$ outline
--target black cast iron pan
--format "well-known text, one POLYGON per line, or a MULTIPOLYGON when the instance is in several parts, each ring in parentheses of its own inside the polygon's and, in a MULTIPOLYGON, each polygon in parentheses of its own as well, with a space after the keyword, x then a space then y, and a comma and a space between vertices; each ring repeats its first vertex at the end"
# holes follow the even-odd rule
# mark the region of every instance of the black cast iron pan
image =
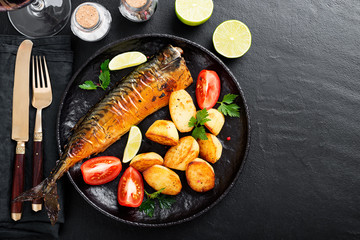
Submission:
MULTIPOLYGON (((195 82, 187 89, 196 104, 195 91, 195 86, 198 73, 203 69, 209 69, 217 72, 221 80, 221 91, 220 100, 226 94, 231 93, 239 95, 236 102, 240 107, 241 118, 226 117, 226 122, 218 137, 223 145, 223 151, 221 159, 216 163, 212 165, 215 172, 216 180, 214 189, 205 193, 198 193, 192 190, 187 184, 184 172, 176 171, 179 175, 183 186, 182 192, 175 197, 176 201, 169 210, 156 208, 154 216, 150 217, 141 212, 136 208, 129 208, 121 206, 117 203, 117 188, 120 177, 129 164, 123 164, 123 169, 119 176, 112 182, 98 186, 90 186, 83 181, 80 169, 81 163, 76 164, 67 174, 74 187, 89 204, 107 216, 119 221, 133 225, 148 226, 166 226, 180 223, 191 220, 209 210, 225 196, 236 182, 244 165, 249 147, 250 133, 249 113, 240 84, 241 84, 219 58, 203 47, 195 43, 185 39, 169 35, 159 34, 133 36, 113 43, 97 51, 73 76, 64 93, 59 109, 57 127, 57 136, 59 151, 61 153, 72 128, 79 119, 97 102, 102 98, 105 92, 101 90, 91 91, 82 90, 77 86, 87 80, 97 80, 101 63, 106 59, 110 59, 120 53, 130 51, 139 51, 151 57, 168 44, 182 48, 184 52, 183 56, 195 82), (230 142, 226 139, 230 137, 230 142)), ((164 156, 169 147, 149 141, 144 135, 149 126, 157 119, 171 119, 168 108, 168 106, 151 115, 138 125, 143 134, 143 140, 139 153, 154 151, 164 156)), ((128 135, 127 134, 99 155, 108 155, 122 158, 128 135)), ((133 69, 132 68, 111 72, 112 81, 110 87, 133 69)), ((145 182, 145 188, 149 193, 153 191, 145 182)), ((181 137, 190 134, 180 134, 181 137)))

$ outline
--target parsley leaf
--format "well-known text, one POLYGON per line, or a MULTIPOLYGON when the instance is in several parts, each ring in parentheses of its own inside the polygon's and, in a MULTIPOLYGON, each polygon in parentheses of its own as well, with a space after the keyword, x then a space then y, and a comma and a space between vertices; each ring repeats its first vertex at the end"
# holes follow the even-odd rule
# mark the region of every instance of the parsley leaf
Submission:
POLYGON ((195 127, 192 132, 192 136, 196 139, 206 140, 208 139, 206 135, 205 129, 203 125, 207 122, 211 120, 207 118, 209 116, 208 112, 206 108, 205 108, 200 111, 197 112, 196 117, 197 118, 191 117, 191 118, 188 123, 188 126, 191 127, 195 127))
POLYGON ((83 84, 79 85, 80 88, 86 90, 94 90, 100 87, 104 90, 106 90, 110 83, 110 72, 108 67, 109 61, 109 59, 107 59, 101 64, 100 69, 100 74, 98 78, 99 78, 99 84, 97 84, 92 81, 85 81, 83 84))
POLYGON ((158 198, 160 208, 165 209, 169 209, 171 206, 176 200, 173 198, 169 196, 161 194, 158 198))
POLYGON ((80 88, 86 90, 92 90, 97 89, 98 86, 91 81, 85 81, 83 84, 79 85, 80 88))
POLYGON ((195 119, 193 116, 192 116, 188 123, 188 126, 191 127, 195 127, 197 123, 196 117, 195 119))
POLYGON ((153 199, 149 198, 148 198, 144 201, 143 201, 139 208, 139 210, 143 212, 147 215, 151 217, 153 216, 155 209, 155 203, 153 199))
POLYGON ((207 118, 209 116, 208 112, 206 108, 202 109, 202 110, 197 112, 196 117, 198 124, 203 125, 207 122, 211 120, 207 118))
POLYGON ((239 96, 235 94, 228 94, 226 95, 225 95, 222 102, 228 104, 230 104, 239 96))
POLYGON ((236 104, 232 102, 238 97, 238 95, 232 94, 228 94, 224 96, 223 101, 217 103, 220 103, 220 105, 218 108, 218 110, 226 116, 235 117, 240 117, 240 115, 239 111, 240 107, 236 104))
POLYGON ((155 200, 157 199, 159 203, 159 207, 162 209, 169 209, 171 206, 176 200, 173 198, 169 196, 161 194, 161 192, 166 188, 163 188, 158 191, 150 194, 144 190, 145 193, 147 197, 147 199, 143 201, 139 208, 139 210, 143 212, 150 217, 152 217, 154 215, 155 209, 155 200))
POLYGON ((108 71, 102 71, 99 76, 99 79, 100 85, 104 91, 105 91, 108 86, 110 82, 110 72, 108 71))
POLYGON ((149 194, 145 189, 144 191, 148 198, 153 199, 157 198, 165 188, 163 188, 158 191, 151 194, 149 194))
POLYGON ((206 140, 208 139, 206 135, 205 128, 202 126, 197 126, 199 127, 195 127, 192 133, 192 137, 194 137, 196 139, 206 140))
POLYGON ((109 61, 111 60, 108 59, 106 60, 102 63, 100 67, 103 72, 105 71, 109 71, 108 64, 109 66, 109 61))

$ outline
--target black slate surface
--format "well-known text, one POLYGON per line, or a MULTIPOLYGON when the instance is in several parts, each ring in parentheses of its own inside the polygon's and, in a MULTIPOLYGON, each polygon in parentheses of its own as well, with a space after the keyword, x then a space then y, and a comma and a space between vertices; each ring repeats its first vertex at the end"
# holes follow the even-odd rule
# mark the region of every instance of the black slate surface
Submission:
MULTIPOLYGON (((242 174, 229 194, 209 212, 190 222, 166 228, 138 228, 115 221, 96 211, 82 199, 66 178, 62 180, 66 189, 65 204, 65 224, 61 227, 60 239, 97 239, 101 238, 142 239, 284 239, 360 239, 360 233, 360 171, 359 129, 360 71, 360 4, 359 0, 319 1, 279 0, 260 1, 244 0, 215 0, 215 9, 209 21, 198 27, 187 27, 177 20, 174 11, 174 0, 160 2, 156 13, 149 22, 138 24, 129 22, 120 15, 117 9, 118 1, 98 1, 111 11, 113 19, 112 29, 106 38, 96 43, 86 43, 73 36, 74 72, 99 48, 120 38, 143 33, 168 33, 192 40, 214 52, 211 41, 212 32, 223 20, 238 19, 246 23, 252 32, 253 40, 251 48, 247 54, 239 59, 232 60, 222 59, 238 79, 250 109, 252 136, 251 145, 248 158, 242 174)), ((0 34, 17 34, 9 23, 5 13, 0 13, 0 34)), ((72 34, 68 25, 61 34, 72 34)), ((74 0, 73 9, 82 1, 74 0)))

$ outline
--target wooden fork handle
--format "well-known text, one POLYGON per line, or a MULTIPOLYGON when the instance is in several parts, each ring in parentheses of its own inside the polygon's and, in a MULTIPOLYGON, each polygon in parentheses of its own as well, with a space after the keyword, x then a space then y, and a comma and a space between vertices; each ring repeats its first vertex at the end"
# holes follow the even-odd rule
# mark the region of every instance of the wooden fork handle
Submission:
MULTIPOLYGON (((33 187, 38 185, 39 184, 40 184, 43 179, 43 156, 42 145, 42 141, 34 141, 33 144, 33 187)), ((32 201, 32 210, 37 211, 41 210, 42 199, 36 199, 32 201)))
MULTIPOLYGON (((24 188, 24 173, 25 151, 25 142, 18 142, 16 147, 15 162, 13 171, 13 175, 12 190, 11 200, 13 200, 23 192, 24 188)), ((22 202, 11 202, 11 218, 15 221, 19 220, 21 219, 22 209, 22 202)))

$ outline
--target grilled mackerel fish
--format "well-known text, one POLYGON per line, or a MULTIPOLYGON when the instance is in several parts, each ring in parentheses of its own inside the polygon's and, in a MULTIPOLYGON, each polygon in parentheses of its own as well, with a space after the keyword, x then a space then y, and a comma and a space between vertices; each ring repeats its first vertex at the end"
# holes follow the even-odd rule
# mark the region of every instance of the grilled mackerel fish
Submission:
POLYGON ((58 201, 56 182, 62 175, 78 162, 84 159, 102 152, 128 132, 131 126, 139 124, 145 118, 163 107, 168 105, 170 94, 174 91, 187 88, 193 81, 184 59, 181 57, 182 49, 169 45, 149 61, 141 65, 128 75, 118 82, 116 86, 82 118, 78 122, 75 126, 73 132, 63 153, 49 177, 35 187, 23 193, 13 201, 30 201, 34 199, 44 198, 44 204, 49 218, 52 224, 55 224, 60 208, 58 201))

